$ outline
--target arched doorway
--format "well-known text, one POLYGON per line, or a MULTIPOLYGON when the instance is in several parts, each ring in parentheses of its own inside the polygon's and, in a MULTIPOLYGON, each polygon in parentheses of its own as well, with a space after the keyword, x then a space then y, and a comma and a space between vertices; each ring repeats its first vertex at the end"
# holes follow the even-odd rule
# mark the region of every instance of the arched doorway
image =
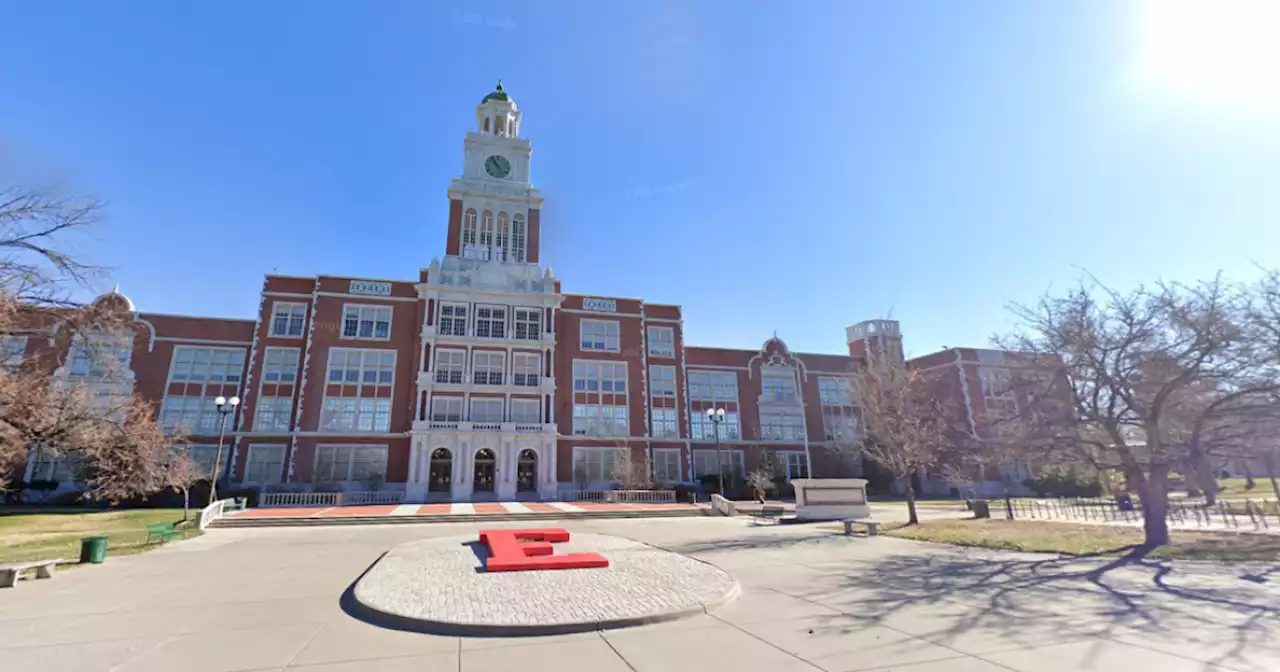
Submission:
POLYGON ((451 487, 453 460, 451 452, 445 448, 437 448, 430 454, 428 492, 451 492, 451 487))
POLYGON ((537 455, 535 451, 531 449, 524 449, 519 452, 517 468, 517 492, 535 492, 537 487, 537 455))
POLYGON ((482 449, 476 452, 474 460, 474 484, 473 491, 478 492, 493 492, 496 461, 494 452, 489 449, 482 449))

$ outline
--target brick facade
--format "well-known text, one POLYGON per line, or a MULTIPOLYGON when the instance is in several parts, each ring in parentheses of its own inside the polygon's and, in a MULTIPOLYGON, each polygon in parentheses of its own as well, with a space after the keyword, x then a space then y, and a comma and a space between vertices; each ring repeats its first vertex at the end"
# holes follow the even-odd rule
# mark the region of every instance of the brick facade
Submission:
MULTIPOLYGON (((263 485, 339 482, 354 488, 377 472, 389 488, 406 490, 406 500, 553 497, 558 489, 602 485, 592 461, 599 451, 625 448, 639 469, 669 481, 692 482, 711 462, 717 444, 705 416, 708 408, 729 410, 732 426, 721 425, 721 455, 743 475, 770 459, 785 476, 848 476, 861 468, 833 452, 833 419, 853 411, 823 401, 822 385, 840 385, 868 351, 903 353, 896 322, 874 321, 850 327, 848 354, 791 353, 780 338, 763 338, 759 350, 686 346, 682 308, 637 299, 561 292, 561 281, 539 266, 541 197, 527 183, 511 187, 480 169, 486 153, 507 152, 515 166, 512 175, 527 174, 528 141, 476 131, 468 134, 465 174, 450 187, 445 256, 410 280, 267 275, 257 316, 240 320, 132 313, 135 330, 131 363, 137 393, 155 401, 161 421, 176 431, 196 421, 194 443, 217 442, 208 419, 187 407, 186 397, 240 396, 243 404, 226 429, 235 481, 263 485), (223 361, 243 362, 234 373, 207 374, 201 367, 223 361), (493 377, 477 372, 493 364, 493 377)), ((54 348, 54 359, 65 360, 70 343, 49 339, 50 325, 34 325, 27 353, 54 348)), ((977 350, 941 352, 916 360, 924 366, 946 365, 980 366, 977 350)), ((487 98, 477 110, 477 120, 505 114, 518 130, 519 113, 512 102, 487 98)), ((981 386, 963 390, 957 377, 956 401, 984 399, 981 386)))

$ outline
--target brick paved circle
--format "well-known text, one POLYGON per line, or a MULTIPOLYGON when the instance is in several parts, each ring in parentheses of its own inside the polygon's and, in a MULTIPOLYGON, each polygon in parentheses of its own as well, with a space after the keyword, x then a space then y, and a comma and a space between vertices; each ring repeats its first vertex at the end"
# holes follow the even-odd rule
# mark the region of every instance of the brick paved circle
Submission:
POLYGON ((423 540, 395 547, 379 560, 355 585, 350 603, 353 613, 373 623, 401 629, 469 635, 519 635, 552 634, 630 626, 699 614, 735 598, 741 589, 729 573, 698 560, 619 537, 574 532, 568 542, 555 544, 555 553, 598 552, 611 562, 608 568, 485 573, 482 566, 488 550, 472 535, 423 540))

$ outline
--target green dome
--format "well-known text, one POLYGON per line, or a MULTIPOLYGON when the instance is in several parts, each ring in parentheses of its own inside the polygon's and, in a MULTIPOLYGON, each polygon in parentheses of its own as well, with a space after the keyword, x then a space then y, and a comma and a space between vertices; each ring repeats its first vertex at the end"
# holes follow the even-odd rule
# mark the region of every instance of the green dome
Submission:
POLYGON ((510 100, 510 98, 504 89, 500 79, 495 89, 495 90, 484 97, 481 104, 483 104, 491 100, 496 100, 506 102, 510 100))

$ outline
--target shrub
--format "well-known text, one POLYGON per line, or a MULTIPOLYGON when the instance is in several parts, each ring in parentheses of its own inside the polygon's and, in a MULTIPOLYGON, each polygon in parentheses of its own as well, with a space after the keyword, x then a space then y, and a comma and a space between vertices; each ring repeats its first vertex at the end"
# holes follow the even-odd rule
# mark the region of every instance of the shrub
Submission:
POLYGON ((42 503, 49 494, 57 490, 60 485, 58 481, 49 479, 33 479, 25 484, 25 489, 36 493, 36 503, 42 503))
POLYGON ((219 495, 219 499, 234 498, 245 498, 249 507, 256 507, 259 505, 260 489, 256 487, 241 487, 228 490, 219 495))
POLYGON ((313 485, 312 491, 319 493, 339 493, 344 491, 342 484, 334 482, 318 482, 313 485))
POLYGON ((1059 466, 1044 467, 1037 471, 1035 478, 1023 482, 1039 496, 1092 497, 1102 496, 1102 485, 1098 477, 1084 474, 1075 465, 1065 467, 1059 466))

